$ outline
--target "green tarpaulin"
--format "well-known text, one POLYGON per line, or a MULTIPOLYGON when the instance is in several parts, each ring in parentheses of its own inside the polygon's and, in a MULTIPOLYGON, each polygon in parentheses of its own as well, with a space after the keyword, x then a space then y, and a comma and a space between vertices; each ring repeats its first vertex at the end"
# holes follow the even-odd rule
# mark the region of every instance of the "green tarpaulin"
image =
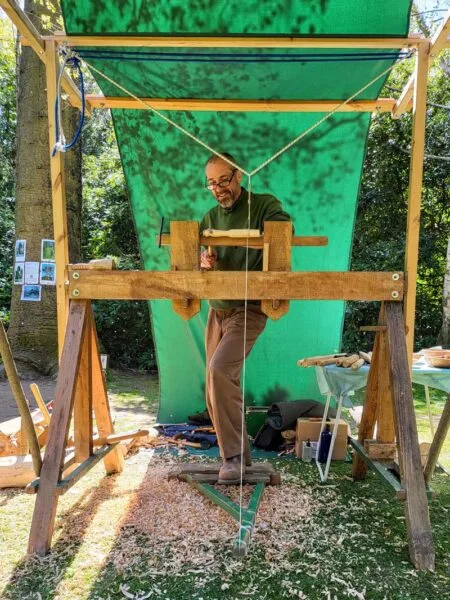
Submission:
MULTIPOLYGON (((82 57, 113 80, 139 97, 227 99, 346 99, 390 66, 399 53, 394 50, 278 49, 156 48, 78 48, 82 57)), ((67 34, 146 34, 189 35, 240 34, 273 34, 369 36, 403 36, 407 35, 411 0, 327 0, 293 1, 209 0, 121 1, 63 0, 62 5, 67 34)), ((252 178, 252 190, 276 194, 294 220, 296 235, 325 235, 330 239, 327 247, 293 248, 293 270, 318 271, 348 270, 356 205, 370 117, 367 113, 337 113, 252 178)), ((199 220, 215 201, 204 187, 204 164, 209 155, 207 150, 147 110, 113 110, 113 118, 145 270, 168 270, 169 249, 158 249, 155 239, 161 220, 199 220)), ((246 363, 246 402, 251 405, 265 405, 275 400, 318 397, 313 371, 295 366, 300 357, 339 351, 344 313, 344 302, 293 301, 289 313, 277 322, 270 322, 246 363)), ((173 312, 169 301, 152 301, 151 311, 161 384, 160 421, 183 421, 187 414, 204 408, 204 350, 203 337, 207 311, 206 301, 200 314, 186 323, 173 312)), ((321 113, 277 113, 191 112, 165 111, 165 115, 218 151, 230 151, 249 172, 322 117, 321 113)), ((94 74, 105 96, 126 96, 113 84, 94 74)), ((357 98, 377 99, 385 79, 385 75, 357 98)))

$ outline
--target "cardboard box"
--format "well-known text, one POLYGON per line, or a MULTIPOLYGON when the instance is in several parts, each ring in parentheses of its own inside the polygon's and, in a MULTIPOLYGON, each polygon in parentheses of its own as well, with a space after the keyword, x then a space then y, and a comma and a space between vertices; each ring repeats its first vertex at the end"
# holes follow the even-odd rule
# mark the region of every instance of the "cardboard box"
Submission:
MULTIPOLYGON (((295 452, 297 457, 301 459, 303 443, 310 439, 310 441, 318 441, 321 427, 321 419, 312 419, 300 418, 297 419, 295 452)), ((338 424, 338 430, 333 451, 332 458, 334 460, 345 460, 347 448, 347 440, 349 433, 349 427, 345 420, 341 419, 338 424)), ((331 433, 333 431, 334 419, 329 421, 331 433)))

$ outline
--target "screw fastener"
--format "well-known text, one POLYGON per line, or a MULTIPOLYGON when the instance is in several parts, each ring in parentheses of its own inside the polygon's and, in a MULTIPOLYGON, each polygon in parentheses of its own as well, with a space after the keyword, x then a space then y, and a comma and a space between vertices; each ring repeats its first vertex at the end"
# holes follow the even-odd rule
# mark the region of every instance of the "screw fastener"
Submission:
POLYGON ((392 298, 397 299, 399 296, 399 292, 397 291, 392 291, 392 298))
POLYGON ((400 278, 399 274, 398 273, 394 273, 392 276, 392 278, 394 281, 398 281, 400 278))
POLYGON ((78 289, 74 289, 72 293, 72 294, 74 297, 78 297, 80 294, 79 290, 78 289))
POLYGON ((73 279, 79 279, 80 276, 78 272, 74 272, 72 275, 73 279))

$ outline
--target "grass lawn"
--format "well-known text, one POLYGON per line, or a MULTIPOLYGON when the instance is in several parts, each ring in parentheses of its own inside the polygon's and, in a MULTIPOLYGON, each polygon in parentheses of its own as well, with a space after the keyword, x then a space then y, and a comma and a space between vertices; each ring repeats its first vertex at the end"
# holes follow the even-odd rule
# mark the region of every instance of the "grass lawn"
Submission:
MULTIPOLYGON (((105 477, 102 464, 98 465, 60 499, 52 552, 44 558, 24 556, 35 498, 16 490, 0 491, 0 599, 68 599, 151 599, 172 600, 267 599, 340 600, 351 597, 357 600, 450 600, 450 478, 438 473, 432 482, 438 497, 429 505, 436 549, 436 573, 417 573, 409 562, 403 506, 371 472, 362 483, 352 483, 350 463, 333 464, 328 484, 320 485, 315 467, 290 458, 273 460, 282 474, 282 486, 267 488, 258 515, 256 527, 248 556, 240 561, 231 554, 237 527, 231 518, 183 483, 167 480, 167 467, 187 456, 156 455, 152 449, 145 448, 127 458, 123 474, 105 477)), ((112 374, 108 385, 118 431, 154 424, 158 392, 156 380, 139 375, 112 374)), ((428 440, 429 430, 423 391, 416 386, 414 390, 420 439, 428 440)), ((444 394, 432 390, 433 411, 438 415, 445 399, 444 394)), ((448 439, 440 462, 450 468, 450 441, 448 439)))

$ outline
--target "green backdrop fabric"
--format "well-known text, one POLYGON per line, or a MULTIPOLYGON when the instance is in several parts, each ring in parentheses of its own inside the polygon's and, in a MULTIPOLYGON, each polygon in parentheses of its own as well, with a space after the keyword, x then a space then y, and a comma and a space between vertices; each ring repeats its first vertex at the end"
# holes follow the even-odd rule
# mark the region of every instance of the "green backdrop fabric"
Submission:
MULTIPOLYGON (((346 99, 392 64, 398 52, 347 50, 345 55, 359 56, 359 61, 345 61, 336 50, 167 49, 159 48, 78 49, 88 62, 138 96, 175 98, 346 99), (328 62, 306 62, 319 55, 328 62), (366 60, 367 55, 380 55, 377 60, 366 60)), ((377 35, 405 36, 408 31, 410 0, 327 0, 262 2, 256 1, 125 1, 63 0, 62 5, 67 32, 71 34, 226 34, 377 35)), ((356 205, 370 117, 368 113, 340 113, 333 116, 251 179, 254 192, 269 192, 278 197, 294 220, 296 235, 325 235, 330 239, 327 247, 293 248, 293 271, 335 271, 348 270, 356 205)), ((167 225, 170 220, 200 220, 205 212, 214 205, 214 198, 204 187, 204 165, 210 152, 147 110, 113 110, 113 118, 145 270, 168 270, 169 249, 159 249, 155 240, 162 215, 167 225)), ((293 301, 289 313, 277 322, 270 321, 247 361, 245 389, 247 405, 266 405, 276 401, 320 396, 312 369, 299 369, 295 363, 301 357, 339 351, 344 314, 344 302, 293 301)), ((204 301, 201 313, 186 323, 172 311, 171 301, 152 301, 151 312, 161 385, 159 420, 165 422, 183 421, 189 413, 204 409, 204 331, 208 305, 204 301)), ((164 111, 165 115, 218 151, 230 151, 249 172, 324 115, 320 113, 288 113, 178 112, 164 111)), ((104 95, 123 96, 124 92, 95 73, 104 95)), ((386 77, 381 78, 358 98, 376 99, 386 77)))

